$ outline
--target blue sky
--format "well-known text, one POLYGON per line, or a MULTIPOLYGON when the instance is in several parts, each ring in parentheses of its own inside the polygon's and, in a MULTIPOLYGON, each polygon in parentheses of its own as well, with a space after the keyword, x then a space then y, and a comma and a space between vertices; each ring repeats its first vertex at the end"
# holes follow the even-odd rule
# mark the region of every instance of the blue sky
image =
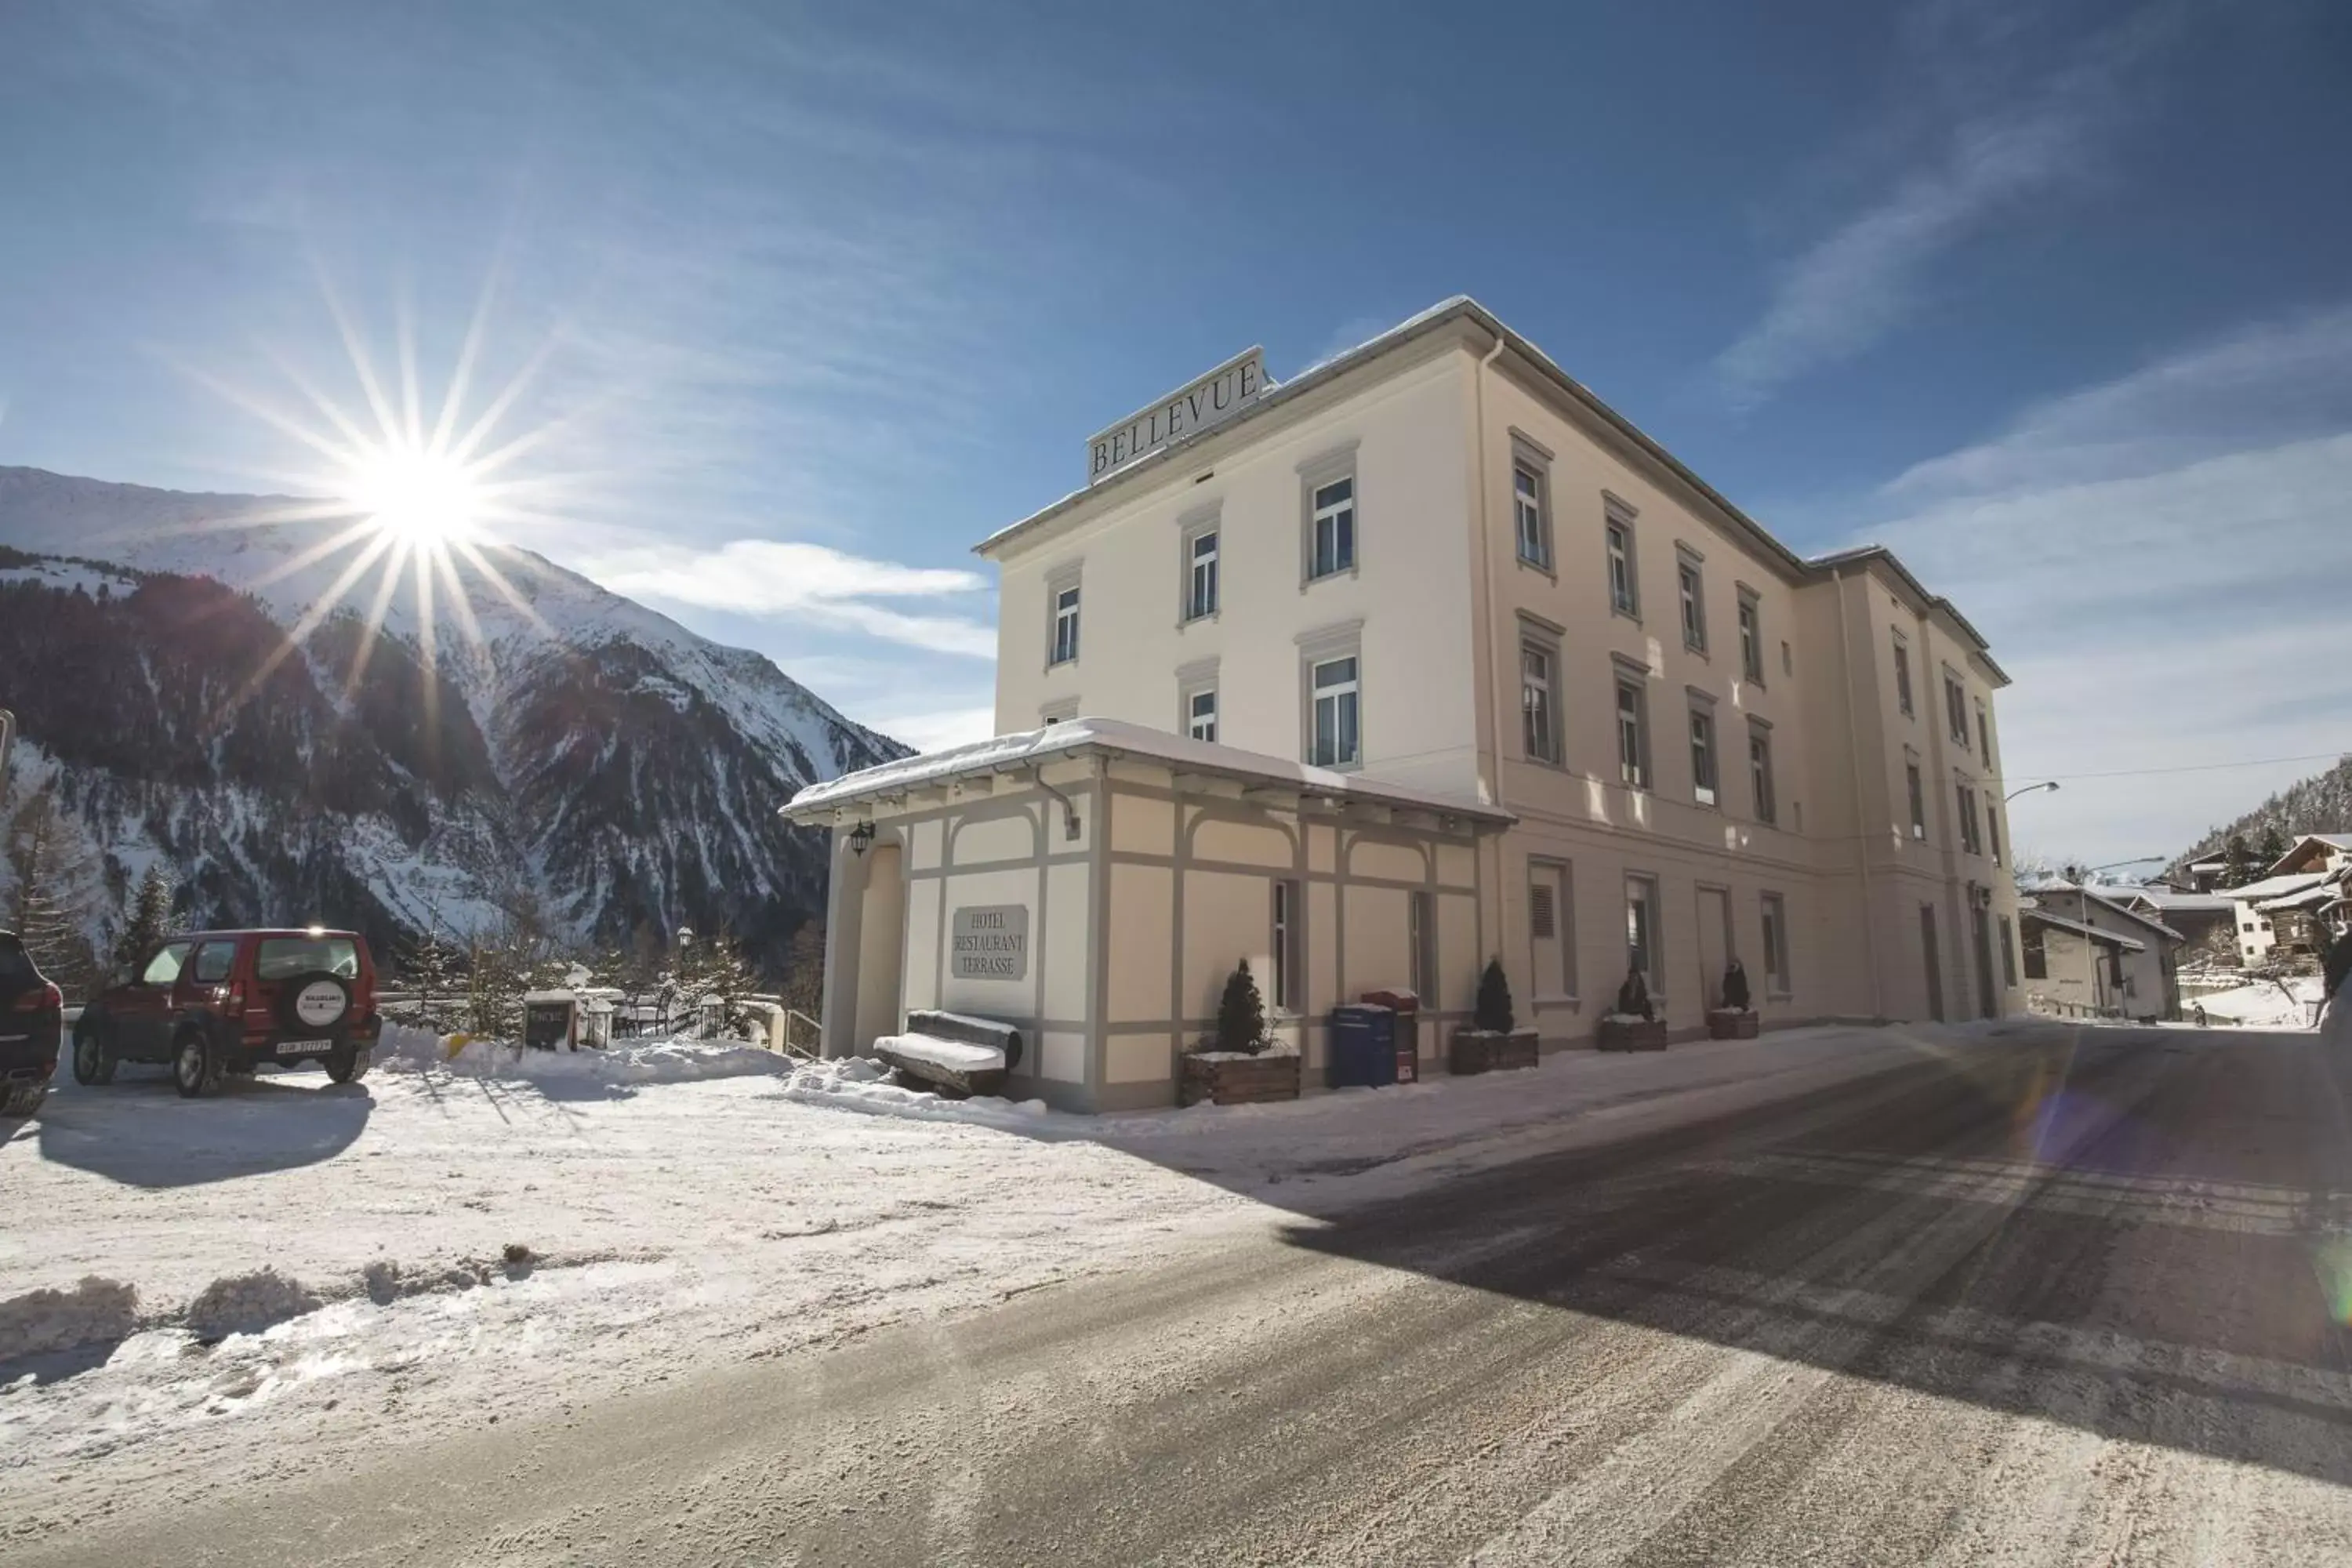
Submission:
POLYGON ((302 410, 301 384, 361 403, 337 314, 389 374, 405 321, 430 403, 479 309, 485 326, 469 407, 530 368, 501 428, 542 435, 517 468, 547 487, 541 514, 506 531, 720 638, 761 648, 855 716, 925 744, 986 729, 993 602, 970 543, 1078 485, 1089 432, 1254 341, 1280 377, 1454 292, 1474 293, 1802 551, 1881 537, 1984 628, 2019 684, 2002 705, 2011 772, 2066 774, 2064 790, 2017 805, 2021 844, 2095 860, 2168 849, 2315 763, 2150 774, 2147 771, 2352 748, 2352 659, 2343 656, 2352 504, 2352 11, 2317 0, 2230 5, 2108 0, 1602 6, 794 7, 767 5, 145 3, 10 8, 1 16, 0 461, 188 489, 281 489, 309 454, 247 405, 302 410))

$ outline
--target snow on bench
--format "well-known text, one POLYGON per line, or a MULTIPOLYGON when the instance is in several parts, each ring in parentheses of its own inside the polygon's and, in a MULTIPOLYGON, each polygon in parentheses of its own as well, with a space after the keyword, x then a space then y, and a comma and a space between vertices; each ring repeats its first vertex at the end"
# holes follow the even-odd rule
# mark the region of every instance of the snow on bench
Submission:
POLYGON ((954 1094, 993 1094, 1002 1090, 1007 1073, 1021 1061, 1024 1043, 1019 1028, 999 1021, 957 1014, 919 1009, 908 1012, 906 1033, 877 1038, 871 1050, 874 1057, 898 1069, 904 1076, 954 1094))

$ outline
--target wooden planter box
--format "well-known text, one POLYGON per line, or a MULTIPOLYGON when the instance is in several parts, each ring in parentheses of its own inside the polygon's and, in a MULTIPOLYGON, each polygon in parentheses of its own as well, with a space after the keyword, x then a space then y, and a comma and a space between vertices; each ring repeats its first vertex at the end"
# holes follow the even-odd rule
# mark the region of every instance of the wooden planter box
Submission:
POLYGON ((1462 1027, 1451 1036, 1448 1052, 1448 1070, 1454 1075, 1475 1075, 1489 1071, 1533 1068, 1538 1065, 1538 1044, 1537 1031, 1530 1027, 1500 1032, 1462 1027))
POLYGON ((1665 1050, 1668 1045, 1667 1024, 1662 1019, 1647 1021, 1619 1022, 1605 1018, 1597 1025, 1596 1046, 1600 1050, 1665 1050))
POLYGON ((1270 1052, 1255 1056, 1190 1053, 1182 1056, 1178 1089, 1178 1105, 1188 1106, 1204 1102, 1225 1105, 1293 1100, 1299 1098, 1301 1058, 1297 1054, 1270 1052))
POLYGON ((1755 1039, 1760 1037, 1760 1017, 1754 1010, 1713 1009, 1706 1014, 1710 1039, 1755 1039))

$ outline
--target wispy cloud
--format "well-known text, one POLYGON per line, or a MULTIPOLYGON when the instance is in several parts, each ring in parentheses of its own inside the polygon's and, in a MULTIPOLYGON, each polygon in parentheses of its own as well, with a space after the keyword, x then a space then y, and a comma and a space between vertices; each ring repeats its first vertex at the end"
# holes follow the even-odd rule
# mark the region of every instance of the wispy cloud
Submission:
POLYGON ((1952 90, 1936 96, 1965 108, 1942 118, 1921 136, 1921 150, 1871 202, 1803 250, 1781 270, 1762 316, 1717 356, 1713 368, 1721 390, 1738 406, 1752 406, 1797 375, 1862 353, 1899 324, 1916 306, 1926 272, 1937 258, 1972 236, 2083 181, 2106 140, 2126 117, 2126 83, 2138 64, 2175 30, 2175 8, 2153 6, 2085 47, 2062 69, 2028 76, 2022 91, 1982 68, 1988 57, 2026 55, 2013 16, 2004 25, 2000 7, 1917 7, 1907 33, 1916 51, 1932 58, 1931 75, 1952 90), (1973 39, 1955 39, 1946 23, 1966 14, 1977 24, 1973 39))
POLYGON ((872 559, 803 542, 735 540, 710 550, 665 546, 619 549, 587 563, 586 570, 605 586, 625 595, 756 617, 788 617, 856 631, 907 646, 972 658, 993 658, 997 641, 992 625, 969 616, 908 613, 874 601, 898 599, 933 599, 982 593, 989 584, 980 574, 966 570, 918 567, 872 559))
MULTIPOLYGON (((2248 328, 2023 411, 1995 437, 1914 467, 1879 491, 1884 524, 1872 530, 1984 631, 2017 684, 2001 700, 2009 776, 2158 769, 2352 750, 2352 662, 2343 658, 2343 588, 2352 570, 2352 308, 2248 328)), ((2286 763, 2276 768, 2089 780, 2020 808, 2017 835, 2042 848, 2094 860, 2174 851, 2314 766, 2286 763)))

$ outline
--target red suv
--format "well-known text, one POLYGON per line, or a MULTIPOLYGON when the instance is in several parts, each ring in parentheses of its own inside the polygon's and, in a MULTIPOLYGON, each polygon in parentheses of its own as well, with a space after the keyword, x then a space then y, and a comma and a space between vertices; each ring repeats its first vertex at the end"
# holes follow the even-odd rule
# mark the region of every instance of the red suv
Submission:
POLYGON ((72 1063, 75 1080, 85 1085, 109 1083, 118 1061, 170 1063, 181 1095, 199 1097, 216 1090, 225 1073, 247 1074, 265 1063, 282 1068, 320 1063, 337 1084, 363 1077, 382 1026, 375 1008, 375 973, 366 942, 355 932, 312 929, 205 931, 173 939, 119 973, 85 1010, 74 1028, 72 1063))

